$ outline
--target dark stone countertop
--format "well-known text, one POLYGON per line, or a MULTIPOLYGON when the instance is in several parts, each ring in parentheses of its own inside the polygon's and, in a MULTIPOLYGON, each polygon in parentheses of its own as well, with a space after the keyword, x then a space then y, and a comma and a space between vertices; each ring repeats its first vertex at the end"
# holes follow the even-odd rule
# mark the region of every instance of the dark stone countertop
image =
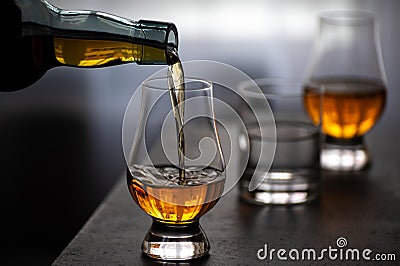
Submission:
MULTIPOLYGON (((211 246, 210 254, 203 258, 182 265, 264 265, 268 263, 285 265, 289 262, 279 260, 275 254, 272 261, 257 259, 257 251, 267 245, 268 250, 284 248, 288 252, 292 249, 315 249, 318 255, 323 248, 338 248, 336 241, 341 237, 347 239, 347 245, 344 249, 357 249, 361 252, 365 249, 371 249, 370 257, 380 254, 395 254, 397 261, 384 261, 377 264, 390 265, 400 260, 400 159, 400 143, 397 139, 400 131, 396 116, 384 119, 366 136, 367 144, 371 152, 373 164, 366 172, 351 174, 334 174, 323 171, 321 194, 319 200, 311 204, 286 207, 282 206, 256 206, 239 201, 237 186, 221 198, 217 205, 200 219, 200 223, 209 239, 211 246)), ((128 191, 125 178, 120 180, 81 230, 54 262, 53 265, 145 265, 160 264, 155 261, 143 257, 141 253, 141 243, 151 224, 151 218, 142 211, 133 201, 128 191)), ((291 261, 309 265, 317 264, 330 265, 352 265, 365 264, 366 260, 332 260, 327 252, 321 261, 315 260, 291 261)))

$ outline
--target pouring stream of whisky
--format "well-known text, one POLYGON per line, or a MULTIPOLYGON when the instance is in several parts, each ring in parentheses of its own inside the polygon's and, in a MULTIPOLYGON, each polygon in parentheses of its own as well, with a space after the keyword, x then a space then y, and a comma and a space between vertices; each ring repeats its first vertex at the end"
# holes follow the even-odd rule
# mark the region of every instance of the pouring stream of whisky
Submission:
POLYGON ((169 51, 170 63, 168 69, 168 83, 171 101, 171 102, 176 123, 176 129, 178 134, 177 138, 178 142, 178 149, 179 171, 179 183, 183 185, 186 183, 185 176, 185 171, 184 167, 185 161, 185 144, 183 128, 184 120, 184 102, 185 98, 184 75, 183 68, 180 60, 176 50, 169 51))

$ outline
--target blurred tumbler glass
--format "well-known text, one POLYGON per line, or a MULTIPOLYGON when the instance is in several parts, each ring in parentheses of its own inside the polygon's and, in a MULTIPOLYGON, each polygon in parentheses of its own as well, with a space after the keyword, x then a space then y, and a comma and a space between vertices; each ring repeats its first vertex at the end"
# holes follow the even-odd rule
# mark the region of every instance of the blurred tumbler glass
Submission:
MULTIPOLYGON (((305 203, 318 199, 320 178, 320 127, 312 122, 305 108, 306 95, 304 94, 303 85, 301 79, 275 78, 255 79, 253 83, 243 84, 239 90, 247 103, 246 108, 242 108, 242 113, 246 126, 246 132, 239 133, 239 147, 249 146, 250 152, 246 169, 240 180, 240 198, 245 201, 256 204, 264 204, 281 205, 305 203), (265 108, 267 102, 272 111, 272 116, 267 115, 256 117, 253 112, 262 113, 258 108, 265 108), (272 163, 268 161, 270 152, 274 151, 272 163)), ((317 89, 314 95, 308 94, 307 97, 320 97, 317 89)), ((265 110, 266 115, 269 110, 265 110)))

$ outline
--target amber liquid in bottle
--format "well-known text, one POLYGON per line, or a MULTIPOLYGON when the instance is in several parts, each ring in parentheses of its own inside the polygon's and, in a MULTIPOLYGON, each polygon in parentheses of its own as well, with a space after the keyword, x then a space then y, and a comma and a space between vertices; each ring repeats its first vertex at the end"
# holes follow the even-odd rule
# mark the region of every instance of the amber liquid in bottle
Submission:
POLYGON ((381 81, 365 79, 361 79, 344 77, 345 78, 335 78, 314 80, 305 87, 305 105, 308 113, 315 124, 319 124, 322 118, 322 131, 327 135, 335 138, 344 139, 350 139, 362 136, 374 126, 382 114, 385 106, 386 98, 386 90, 384 85, 381 81), (323 98, 319 92, 322 85, 324 89, 323 98), (322 110, 322 116, 321 115, 320 110, 322 110))
POLYGON ((156 44, 143 44, 138 40, 125 36, 105 34, 102 39, 100 32, 95 35, 90 31, 73 32, 73 36, 66 30, 43 29, 43 27, 38 27, 31 23, 23 23, 23 31, 36 32, 31 36, 16 36, 7 40, 3 59, 7 62, 7 67, 3 75, 8 76, 18 75, 18 79, 13 80, 7 88, 7 90, 16 90, 24 88, 34 83, 38 80, 50 69, 57 66, 69 66, 87 68, 93 68, 116 65, 135 62, 139 64, 144 61, 156 64, 167 64, 167 53, 165 47, 161 47, 156 44))

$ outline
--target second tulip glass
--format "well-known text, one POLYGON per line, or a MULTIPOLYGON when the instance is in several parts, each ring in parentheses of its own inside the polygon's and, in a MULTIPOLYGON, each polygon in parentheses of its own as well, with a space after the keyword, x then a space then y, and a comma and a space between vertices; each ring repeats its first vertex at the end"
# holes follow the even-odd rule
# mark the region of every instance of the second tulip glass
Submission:
POLYGON ((320 91, 321 95, 308 97, 307 106, 310 115, 316 124, 321 124, 322 130, 325 135, 325 139, 321 153, 321 167, 326 170, 337 171, 356 171, 364 169, 368 166, 371 160, 364 138, 365 134, 374 126, 383 113, 386 97, 386 80, 375 19, 371 13, 355 11, 333 11, 320 14, 319 18, 320 30, 316 40, 312 58, 310 62, 309 72, 304 86, 306 93, 320 91))

